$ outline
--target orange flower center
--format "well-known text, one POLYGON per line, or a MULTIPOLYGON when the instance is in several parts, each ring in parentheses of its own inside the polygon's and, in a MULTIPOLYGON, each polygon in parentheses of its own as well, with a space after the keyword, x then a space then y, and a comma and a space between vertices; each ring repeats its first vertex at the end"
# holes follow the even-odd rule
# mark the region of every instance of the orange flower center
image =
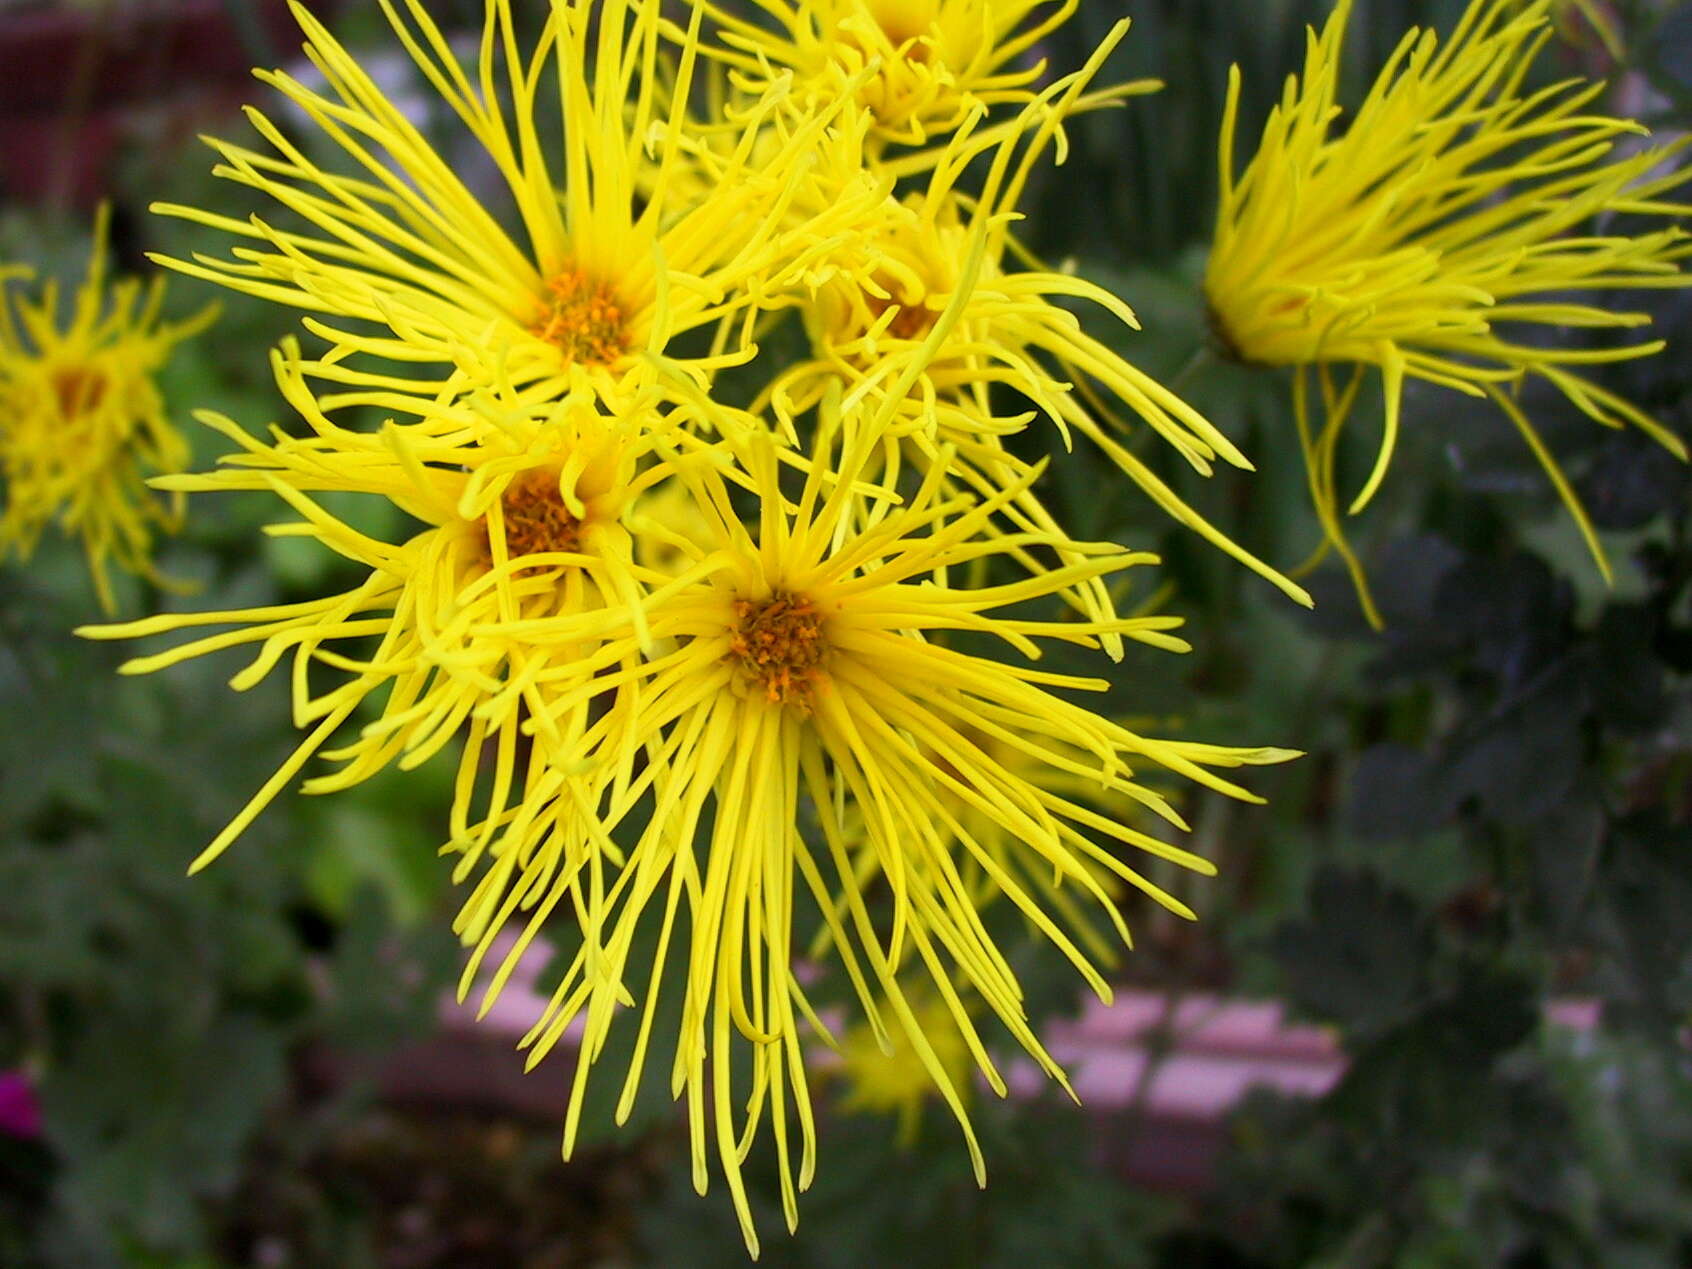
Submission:
POLYGON ((74 367, 61 370, 52 376, 52 386, 61 418, 68 420, 97 408, 105 396, 107 386, 106 377, 97 371, 74 367))
POLYGON ((560 494, 557 472, 538 470, 525 473, 514 480, 500 497, 507 557, 512 558, 547 552, 578 552, 581 545, 581 521, 567 509, 560 494))
POLYGON ((616 360, 627 348, 628 338, 621 304, 611 286, 575 268, 569 268, 548 280, 544 312, 530 330, 539 338, 558 347, 572 363, 606 365, 616 360))
POLYGON ((820 665, 827 650, 822 617, 809 600, 779 591, 764 601, 739 600, 734 604, 738 627, 731 644, 731 655, 744 670, 763 687, 767 700, 775 704, 796 703, 807 710, 811 691, 821 677, 820 665))
POLYGON ((901 340, 919 341, 927 337, 939 315, 921 303, 903 303, 894 298, 882 298, 865 292, 864 299, 872 317, 878 319, 890 309, 898 309, 884 331, 884 335, 901 340))

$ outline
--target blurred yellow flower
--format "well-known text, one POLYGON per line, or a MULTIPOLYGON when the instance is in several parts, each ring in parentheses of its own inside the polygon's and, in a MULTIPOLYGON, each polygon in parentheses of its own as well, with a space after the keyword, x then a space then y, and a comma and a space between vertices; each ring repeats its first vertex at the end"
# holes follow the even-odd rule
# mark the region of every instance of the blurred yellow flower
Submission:
POLYGON ((681 1031, 670 1085, 689 1102, 696 1185, 705 1188, 708 1130, 752 1249, 758 1244, 740 1172, 746 1148, 766 1117, 773 1126, 789 1227, 816 1161, 799 1019, 822 1031, 794 969, 800 896, 809 896, 877 1037, 902 1036, 962 1124, 979 1175, 984 1167, 957 1085, 899 984, 900 972, 919 963, 991 1087, 1004 1085, 957 993, 970 990, 1053 1078, 1063 1078, 1019 1009, 1020 987, 959 880, 954 858, 970 857, 1102 996, 1104 978, 1018 877, 1040 868, 1098 907, 1126 939, 1119 906, 1095 877, 1102 870, 1186 917, 1191 911, 1094 837, 1209 874, 1207 861, 1065 797, 1066 776, 1083 779, 1097 796, 1120 795, 1182 827, 1168 801, 1133 778, 1139 765, 1166 768, 1234 797, 1252 796, 1206 769, 1283 761, 1288 750, 1227 748, 1144 738, 1057 694, 1107 685, 946 648, 939 632, 975 631, 1032 660, 1048 640, 1095 648, 1108 633, 1179 651, 1175 618, 1049 621, 1021 611, 1080 577, 1122 573, 1154 558, 1030 531, 994 537, 981 530, 1019 491, 962 503, 944 492, 943 463, 903 501, 857 523, 851 505, 868 488, 877 434, 826 405, 802 489, 783 496, 777 445, 761 433, 731 442, 758 503, 749 525, 734 514, 724 470, 701 463, 676 470, 712 523, 712 546, 690 573, 653 592, 646 611, 652 657, 633 665, 643 635, 620 608, 526 624, 527 638, 600 647, 591 658, 557 658, 536 680, 562 704, 615 690, 629 755, 582 778, 554 816, 527 819, 495 839, 487 855, 510 874, 503 910, 486 922, 465 983, 508 920, 523 930, 493 978, 496 989, 566 895, 582 910, 583 943, 527 1040, 532 1065, 584 1020, 565 1148, 574 1139, 586 1084, 621 1004, 638 1009, 640 1033, 618 1106, 619 1120, 632 1108, 674 936, 685 938, 681 1031), (1064 549, 1080 561, 1024 580, 964 589, 945 582, 945 569, 1022 550, 1064 549), (955 809, 960 802, 997 829, 1017 868, 1004 870, 955 809), (633 977, 637 928, 659 922, 643 996, 633 977), (623 867, 582 890, 582 867, 616 858, 623 867), (970 737, 989 737, 1020 752, 1010 766, 970 737), (625 823, 638 838, 613 854, 602 845, 625 823), (801 1150, 795 1185, 790 1116, 797 1111, 801 1150))
POLYGON ((0 296, 0 477, 4 483, 4 507, 0 514, 0 559, 9 552, 28 560, 50 522, 81 539, 100 604, 109 613, 116 607, 108 571, 110 563, 165 586, 151 559, 155 530, 174 531, 181 523, 180 499, 165 501, 148 492, 143 483, 148 474, 178 472, 188 463, 189 446, 167 416, 154 378, 179 343, 206 328, 215 317, 215 306, 177 324, 161 320, 164 280, 121 279, 108 285, 108 211, 102 208, 96 224, 86 278, 73 297, 68 324, 61 329, 59 288, 46 283, 37 299, 0 296))
POLYGON ((1580 368, 1650 355, 1661 340, 1592 348, 1548 347, 1534 328, 1628 329, 1648 324, 1648 316, 1596 307, 1579 293, 1685 286, 1681 263, 1692 247, 1678 225, 1631 234, 1615 217, 1678 217, 1692 208, 1662 198, 1688 178, 1670 165, 1684 142, 1649 149, 1627 143, 1641 125, 1587 111, 1603 85, 1572 80, 1533 90, 1523 85, 1550 32, 1548 0, 1473 0, 1449 38, 1414 30, 1404 38, 1345 129, 1337 129, 1340 61, 1351 4, 1342 0, 1319 37, 1313 34, 1302 79, 1291 78, 1243 175, 1235 179, 1233 149, 1240 86, 1237 68, 1232 76, 1221 147, 1222 202, 1205 287, 1220 341, 1243 361, 1296 367, 1295 405, 1313 498, 1327 542, 1343 554, 1371 619, 1379 623, 1360 564, 1341 531, 1336 473, 1339 438, 1358 398, 1364 366, 1379 369, 1385 392, 1384 433, 1374 468, 1349 506, 1360 512, 1380 486, 1395 446, 1405 380, 1416 379, 1493 400, 1521 433, 1571 511, 1606 577, 1609 571, 1595 533, 1562 471, 1517 403, 1516 393, 1530 376, 1547 381, 1581 412, 1605 426, 1636 425, 1682 458, 1684 443, 1640 410, 1586 377, 1580 368), (1308 399, 1310 370, 1318 381, 1326 421, 1317 430, 1308 399))
MULTIPOLYGON (((874 1027, 860 1022, 845 1030, 839 1045, 839 1074, 847 1087, 838 1104, 844 1111, 896 1115, 900 1144, 908 1147, 916 1142, 923 1105, 936 1095, 936 1081, 910 1041, 898 1035, 886 1036, 892 1052, 885 1051, 874 1027)), ((973 1059, 949 1007, 939 1000, 919 996, 910 1003, 913 1017, 932 1050, 932 1055, 962 1099, 968 1100, 973 1059)))

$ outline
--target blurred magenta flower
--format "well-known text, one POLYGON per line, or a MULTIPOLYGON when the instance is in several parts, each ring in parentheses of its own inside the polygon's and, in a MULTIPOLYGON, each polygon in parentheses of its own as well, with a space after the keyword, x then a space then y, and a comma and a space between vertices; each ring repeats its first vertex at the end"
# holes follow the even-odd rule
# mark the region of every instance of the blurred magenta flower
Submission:
POLYGON ((34 1086, 28 1076, 19 1071, 0 1072, 0 1134, 28 1140, 35 1139, 41 1135, 43 1126, 40 1102, 34 1086))

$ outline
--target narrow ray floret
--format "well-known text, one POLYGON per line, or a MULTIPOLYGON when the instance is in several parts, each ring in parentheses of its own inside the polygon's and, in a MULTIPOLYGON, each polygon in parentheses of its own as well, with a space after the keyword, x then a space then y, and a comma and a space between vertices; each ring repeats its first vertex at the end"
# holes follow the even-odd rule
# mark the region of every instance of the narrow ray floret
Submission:
POLYGON ((321 92, 280 71, 258 73, 340 150, 345 172, 323 168, 262 112, 247 111, 263 148, 216 141, 220 175, 272 199, 275 211, 245 219, 167 203, 156 209, 243 240, 227 258, 164 259, 176 269, 307 312, 306 326, 329 346, 306 370, 325 386, 324 406, 371 401, 390 413, 426 415, 436 398, 503 379, 537 398, 560 395, 577 375, 613 395, 680 336, 702 328, 713 335, 683 361, 698 377, 751 356, 750 327, 766 297, 814 240, 847 227, 862 208, 849 198, 797 223, 788 213, 829 108, 812 113, 778 145, 753 148, 786 88, 778 83, 742 112, 707 187, 694 180, 682 150, 697 41, 690 29, 679 61, 660 85, 660 0, 556 0, 526 47, 510 0, 487 0, 478 57, 465 66, 419 0, 384 0, 383 12, 423 78, 498 174, 498 197, 485 202, 316 17, 295 3, 309 56, 328 84, 321 92))
MULTIPOLYGON (((1101 967, 1112 968, 1118 964, 1120 947, 1097 905, 1087 901, 1087 893, 1061 874, 1054 875, 1037 855, 1027 852, 1004 819, 980 811, 974 802, 943 789, 939 795, 948 807, 947 823, 957 823, 972 845, 954 850, 946 863, 956 873, 953 881, 982 915, 1004 898, 1003 878, 1027 894, 1101 967)), ((978 732, 965 732, 965 739, 1007 774, 1097 811, 1119 824, 1144 827, 1156 817, 1133 797, 1118 789, 1101 787, 1090 771, 1084 751, 1070 750, 1067 767, 1058 767, 1047 752, 1029 753, 1014 740, 978 732)), ((861 874, 872 877, 877 871, 874 845, 865 832, 861 818, 849 810, 844 820, 861 874)), ((1123 895, 1121 878, 1096 861, 1082 861, 1100 890, 1114 901, 1123 895)), ((827 948, 828 931, 821 929, 808 954, 819 955, 827 948)), ((1163 783, 1153 780, 1147 786, 1163 794, 1163 783)), ((936 753, 934 760, 945 768, 948 759, 936 753)), ((1170 793, 1167 801, 1178 808, 1178 800, 1170 793)))
POLYGON ((1595 533, 1570 484, 1517 399, 1527 380, 1541 380, 1599 425, 1638 427, 1684 459, 1684 442, 1634 405, 1592 380, 1585 368, 1650 355, 1663 347, 1661 340, 1609 340, 1576 346, 1542 337, 1547 330, 1624 331, 1649 324, 1648 315, 1596 306, 1587 297, 1601 292, 1683 287, 1692 243, 1676 221, 1692 207, 1665 198, 1689 178, 1679 159, 1686 142, 1641 145, 1642 125, 1592 111, 1604 85, 1572 79, 1532 88, 1528 77, 1553 30, 1547 0, 1472 0, 1450 36, 1416 29, 1405 37, 1345 125, 1338 103, 1343 46, 1352 4, 1342 0, 1319 35, 1312 34, 1303 77, 1292 77, 1266 124, 1256 154, 1236 179, 1233 148, 1241 82, 1234 72, 1221 145, 1221 204, 1205 286, 1219 343, 1239 360, 1295 368, 1295 407, 1311 490, 1326 542, 1343 554, 1371 619, 1377 620, 1361 564, 1342 533, 1337 475, 1340 437, 1356 406, 1366 368, 1379 370, 1385 393, 1384 431, 1373 469, 1349 502, 1359 512, 1378 490, 1394 452, 1406 382, 1413 379, 1491 400, 1523 437, 1573 515, 1606 577, 1609 570, 1595 533), (1320 427, 1309 399, 1312 374, 1320 391, 1320 427))
MULTIPOLYGON (((809 1004, 795 958, 822 932, 827 963, 849 980, 872 1028, 910 1046, 963 1126, 979 1176, 983 1167, 955 1078, 927 1040, 902 976, 915 974, 943 1000, 983 1077, 1004 1092, 983 1031, 958 996, 964 990, 1055 1078, 1063 1078, 1023 1016, 1018 982, 960 880, 959 860, 970 860, 1101 995, 1109 991, 1094 965, 1019 878, 1038 868, 1103 913, 1124 939, 1128 929, 1101 872, 1185 916, 1191 910, 1115 853, 1125 847, 1209 873, 1205 860, 1065 795, 1067 777, 1086 781, 1098 796, 1127 798, 1177 827, 1182 821, 1165 798, 1136 779, 1140 767, 1173 772, 1235 797, 1251 796, 1208 768, 1282 761, 1289 752, 1147 739, 1068 699, 1105 683, 1043 671, 1029 664, 1049 640, 1096 648, 1107 634, 1181 651, 1174 617, 1050 620, 1026 612, 1079 577, 1114 575, 1155 562, 1151 556, 1030 531, 983 534, 1018 489, 980 500, 947 494, 939 465, 910 497, 861 524, 852 507, 872 486, 877 437, 826 407, 801 488, 785 490, 775 441, 755 434, 733 443, 758 509, 743 525, 719 465, 680 466, 712 528, 694 566, 650 595, 644 633, 619 609, 520 624, 524 638, 599 651, 555 662, 536 677, 561 709, 618 685, 623 758, 584 772, 548 816, 508 816, 485 852, 501 902, 482 897, 467 988, 485 957, 498 964, 484 1007, 561 903, 576 904, 582 938, 550 1004, 525 1041, 535 1063, 580 1022, 580 1059, 566 1125, 566 1151, 577 1132, 585 1090, 615 1024, 639 1035, 622 1083, 619 1118, 632 1108, 654 1026, 678 1027, 670 1088, 688 1101, 696 1185, 705 1188, 711 1139, 752 1249, 758 1246, 740 1168, 763 1123, 772 1127, 789 1227, 816 1163, 803 1035, 828 1034, 809 1004), (948 569, 1002 562, 1014 551, 1062 551, 1077 561, 1028 577, 963 590, 943 580, 948 569), (950 647, 943 640, 962 631, 988 639, 1014 661, 950 647), (680 991, 680 1020, 663 1023, 660 996, 680 991), (990 849, 973 826, 984 820, 1003 832, 990 849), (521 933, 507 952, 495 940, 513 924, 521 933), (1018 852, 1015 869, 1001 866, 994 850, 1018 852), (996 746, 1014 747, 1018 762, 1001 761, 996 746)), ((581 771, 560 752, 551 765, 581 771)))
MULTIPOLYGON (((144 487, 147 476, 183 470, 189 459, 189 445, 167 415, 156 377, 179 344, 207 327, 216 317, 215 305, 179 323, 163 320, 164 278, 109 280, 108 210, 102 209, 97 219, 86 276, 73 298, 69 320, 61 326, 58 287, 46 283, 37 297, 0 295, 0 475, 5 493, 0 515, 0 559, 10 552, 27 561, 47 526, 55 524, 81 541, 100 604, 109 614, 117 606, 109 575, 111 565, 168 586, 152 563, 154 533, 175 530, 181 523, 180 498, 160 499, 144 487)), ((0 269, 0 285, 27 272, 0 269)))
POLYGON ((220 415, 198 416, 237 446, 216 471, 158 481, 172 491, 266 490, 300 517, 269 529, 275 535, 305 536, 369 570, 353 589, 321 598, 259 609, 165 614, 121 625, 85 628, 79 633, 102 639, 146 637, 212 626, 233 628, 127 662, 124 673, 151 672, 218 649, 257 644, 258 656, 231 683, 238 691, 252 688, 291 655, 294 724, 310 731, 291 757, 200 855, 196 869, 216 857, 315 756, 337 767, 304 783, 305 792, 326 793, 356 784, 391 764, 414 768, 454 740, 463 739, 452 825, 455 841, 470 841, 467 824, 547 796, 547 775, 519 728, 538 719, 547 745, 581 744, 590 727, 588 704, 560 710, 540 687, 550 661, 587 657, 598 645, 529 644, 516 630, 537 619, 613 607, 640 632, 648 580, 667 580, 639 565, 624 515, 636 500, 671 475, 667 436, 683 449, 695 444, 683 422, 637 405, 628 416, 608 416, 588 390, 540 405, 491 398, 425 424, 367 434, 341 428, 319 409, 291 346, 274 357, 279 385, 308 427, 305 435, 258 439, 220 415), (373 539, 327 509, 314 495, 332 490, 391 502, 412 522, 400 542, 373 539))
MULTIPOLYGON (((897 1120, 899 1144, 908 1149, 917 1140, 924 1106, 936 1097, 935 1080, 905 1037, 881 1035, 866 1022, 858 1022, 844 1033, 839 1042, 838 1075, 845 1088, 837 1103, 843 1111, 866 1114, 893 1114, 897 1120), (887 1040, 894 1044, 891 1054, 882 1047, 887 1040)), ((908 1004, 928 1045, 953 1086, 967 1099, 974 1062, 949 1008, 934 992, 908 992, 908 1004)))

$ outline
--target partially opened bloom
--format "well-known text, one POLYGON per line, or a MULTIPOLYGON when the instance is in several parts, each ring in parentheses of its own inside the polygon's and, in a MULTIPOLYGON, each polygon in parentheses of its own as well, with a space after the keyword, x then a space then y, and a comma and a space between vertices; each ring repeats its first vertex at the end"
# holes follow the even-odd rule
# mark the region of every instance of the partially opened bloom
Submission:
POLYGON ((110 564, 162 584, 152 560, 154 534, 180 527, 180 500, 163 500, 145 488, 146 476, 182 470, 189 458, 189 445, 168 417, 155 378, 178 344, 207 327, 216 315, 213 307, 179 323, 163 321, 164 279, 108 281, 107 214, 103 209, 96 226, 86 277, 73 298, 68 322, 61 326, 59 288, 47 283, 37 299, 0 297, 0 477, 4 483, 4 506, 0 513, 0 553, 30 558, 45 527, 54 523, 81 540, 100 603, 108 613, 116 607, 109 576, 110 564))
MULTIPOLYGON (((1045 62, 1027 63, 1026 56, 1074 13, 1080 0, 769 0, 755 0, 763 19, 743 17, 717 4, 708 5, 721 44, 707 53, 734 69, 738 81, 761 89, 783 73, 793 76, 797 91, 813 99, 830 99, 848 92, 871 116, 877 157, 892 147, 920 147, 942 139, 978 110, 1004 103, 1022 104, 1034 100, 1045 62)), ((1143 81, 1118 87, 1089 100, 1094 104, 1156 89, 1157 84, 1143 81)), ((927 160, 919 155, 898 160, 919 167, 927 160)))
POLYGON ((247 112, 266 149, 212 142, 224 160, 217 173, 274 199, 282 218, 238 218, 171 204, 156 209, 250 241, 227 257, 163 261, 177 269, 314 314, 306 324, 330 349, 305 367, 314 379, 349 390, 324 402, 369 401, 392 413, 424 416, 438 399, 501 379, 537 399, 560 395, 577 375, 609 395, 679 336, 704 327, 714 335, 686 361, 703 382, 718 367, 750 357, 749 324, 784 272, 800 266, 814 241, 858 212, 851 202, 826 208, 819 220, 795 224, 787 214, 828 109, 817 112, 776 146, 754 149, 764 118, 786 91, 781 83, 747 108, 708 185, 696 180, 681 150, 695 47, 687 46, 670 82, 659 76, 659 0, 560 0, 549 7, 534 45, 524 47, 509 0, 487 0, 478 58, 466 67, 419 0, 385 0, 382 8, 418 70, 497 175, 502 198, 486 206, 460 174, 463 159, 441 153, 317 19, 295 3, 309 56, 328 83, 319 93, 282 71, 259 73, 342 152, 344 172, 328 170, 257 109, 247 112))
POLYGON ((1288 752, 1147 739, 1069 699, 1104 682, 1044 671, 1030 663, 1051 640, 1095 648, 1108 633, 1179 651, 1172 617, 1054 620, 1030 611, 1080 577, 1119 574, 1154 558, 1033 530, 987 536, 982 527, 1016 497, 1016 485, 986 499, 948 495, 940 463, 908 499, 862 521, 852 508, 873 484, 876 435, 826 403, 802 489, 783 491, 776 443, 756 433, 734 442, 758 508, 743 525, 718 466, 678 466, 712 524, 711 542, 693 568, 650 594, 645 635, 615 609, 522 624, 524 638, 599 651, 553 664, 538 676, 559 709, 615 691, 620 761, 584 768, 555 753, 554 771, 582 770, 552 816, 514 817, 485 852, 498 884, 477 894, 479 943, 465 982, 486 955, 503 956, 494 990, 563 903, 575 904, 581 942, 545 1013, 525 1040, 538 1062, 577 1021, 584 1026, 565 1142, 574 1140, 586 1087, 621 1008, 633 1005, 639 1032, 617 1112, 629 1113, 663 993, 682 994, 671 1089, 689 1103, 696 1185, 706 1186, 709 1133, 752 1248, 758 1246, 740 1173, 746 1149, 766 1121, 773 1130, 789 1227, 816 1164, 801 1020, 823 1035, 794 961, 818 927, 876 1034, 901 1037, 963 1125, 979 1175, 983 1168, 954 1073, 929 1041, 901 978, 914 975, 943 1001, 974 1062, 995 1089, 1004 1089, 964 990, 1055 1078, 1063 1077, 1024 1018, 1017 976, 983 925, 958 864, 970 859, 1102 995, 1104 978, 1021 878, 1037 868, 1099 910, 1125 939, 1128 927, 1100 872, 1186 916, 1191 910, 1116 853, 1124 847, 1208 873, 1205 860, 1067 796, 1069 777, 1181 824, 1167 800, 1135 778, 1141 768, 1169 770, 1236 797, 1251 796, 1207 768, 1280 761, 1288 752), (1015 551, 1064 553, 1077 561, 1027 577, 963 589, 945 578, 973 561, 1004 562, 1015 551), (512 923, 522 930, 510 952, 495 952, 495 937, 512 923), (947 646, 960 631, 985 642, 980 651, 947 646), (993 850, 982 843, 977 822, 1002 832, 993 850), (635 661, 644 636, 655 654, 635 661), (1005 869, 994 849, 1019 857, 1005 869))
POLYGON ((1585 297, 1593 292, 1687 286, 1680 264, 1692 248, 1679 226, 1630 233, 1617 217, 1677 217, 1692 209, 1662 197, 1688 178, 1669 164, 1681 144, 1646 149, 1629 143, 1641 125, 1587 111, 1603 85, 1571 80, 1532 90, 1525 81, 1551 31, 1546 0, 1473 0, 1447 40, 1428 30, 1409 32, 1343 129, 1337 95, 1350 0, 1342 0, 1320 35, 1312 37, 1302 80, 1291 77, 1246 171, 1235 179, 1233 145, 1240 84, 1235 71, 1221 140, 1221 209, 1205 286, 1220 341, 1241 360, 1297 368, 1295 401, 1313 496, 1327 541, 1343 553, 1373 619, 1362 570, 1341 531, 1335 466, 1339 437, 1356 404, 1364 367, 1379 370, 1385 393, 1384 431, 1374 469, 1349 503, 1356 513, 1377 491, 1393 454, 1406 380, 1415 379, 1493 400, 1522 434, 1566 502, 1607 574, 1597 538, 1563 474, 1515 399, 1525 379, 1543 379, 1592 420, 1607 426, 1635 425, 1684 458, 1683 442, 1634 406, 1592 381, 1583 368, 1648 355, 1663 346, 1654 339, 1599 347, 1560 347, 1539 337, 1543 328, 1635 328, 1649 317, 1597 306, 1585 297), (1315 371, 1326 416, 1319 431, 1310 418, 1307 377, 1315 371))
POLYGON ((686 422, 636 402, 625 415, 608 415, 589 390, 537 405, 497 396, 405 429, 391 424, 376 435, 343 429, 317 406, 291 346, 274 356, 278 383, 309 429, 304 436, 255 437, 227 418, 205 412, 197 417, 235 443, 217 471, 158 481, 171 491, 266 490, 300 518, 270 527, 271 534, 309 537, 367 571, 352 589, 315 599, 264 608, 167 614, 78 632, 101 639, 147 637, 211 626, 233 627, 124 664, 124 673, 147 673, 220 649, 257 644, 257 657, 231 681, 237 691, 252 688, 289 657, 295 726, 309 731, 294 753, 194 862, 196 870, 215 858, 315 756, 337 767, 304 783, 305 792, 326 793, 360 782, 391 764, 413 768, 452 742, 464 740, 451 828, 462 843, 470 821, 546 799, 544 763, 532 762, 522 724, 543 721, 542 741, 555 747, 578 742, 593 721, 588 708, 560 709, 537 685, 550 663, 589 656, 598 644, 528 643, 520 630, 535 619, 611 607, 642 633, 647 582, 666 579, 640 565, 624 515, 670 473, 672 448, 693 445, 686 422), (410 522, 398 542, 372 538, 332 512, 314 495, 346 492, 394 504, 410 522))

